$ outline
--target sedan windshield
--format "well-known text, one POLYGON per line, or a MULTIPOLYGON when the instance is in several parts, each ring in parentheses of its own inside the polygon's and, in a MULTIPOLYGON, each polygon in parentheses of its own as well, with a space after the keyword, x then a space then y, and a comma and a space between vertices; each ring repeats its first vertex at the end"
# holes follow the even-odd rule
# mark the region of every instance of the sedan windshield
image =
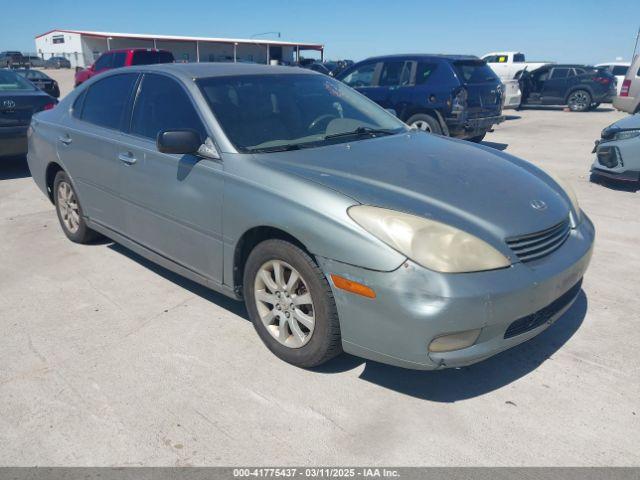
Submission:
POLYGON ((0 91, 7 91, 30 90, 35 90, 35 87, 30 82, 26 80, 22 77, 14 72, 9 70, 0 70, 0 91))
POLYGON ((325 76, 309 74, 287 74, 283 75, 259 75, 227 76, 202 79, 198 83, 212 110, 231 142, 242 152, 266 152, 308 148, 394 134, 406 131, 407 127, 395 117, 365 97, 339 82, 325 76))

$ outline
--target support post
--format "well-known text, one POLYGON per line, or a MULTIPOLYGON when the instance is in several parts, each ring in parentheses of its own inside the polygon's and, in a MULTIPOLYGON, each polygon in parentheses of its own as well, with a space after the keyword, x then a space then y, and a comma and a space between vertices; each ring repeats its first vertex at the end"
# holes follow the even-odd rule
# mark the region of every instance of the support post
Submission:
POLYGON ((238 62, 237 61, 237 49, 238 43, 236 42, 234 42, 233 49, 233 55, 234 63, 238 62))
POLYGON ((296 47, 296 63, 300 64, 300 47, 298 44, 296 47))
POLYGON ((321 51, 321 63, 325 62, 324 61, 324 48, 321 48, 320 53, 321 51))
POLYGON ((266 64, 269 65, 270 63, 270 46, 268 43, 266 46, 266 64))
POLYGON ((107 37, 106 39, 107 45, 107 50, 108 52, 111 48, 110 47, 110 43, 111 37, 107 37))
POLYGON ((199 45, 199 41, 196 41, 196 62, 200 63, 200 56, 199 45))
POLYGON ((157 49, 157 43, 155 37, 153 40, 153 48, 156 49, 157 49))

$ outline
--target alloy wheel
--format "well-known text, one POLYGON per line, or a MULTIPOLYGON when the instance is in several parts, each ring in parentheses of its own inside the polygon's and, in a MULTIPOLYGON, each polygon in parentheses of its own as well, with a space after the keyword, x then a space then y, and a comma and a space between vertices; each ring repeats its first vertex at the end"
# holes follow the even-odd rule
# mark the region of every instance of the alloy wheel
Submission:
POLYGON ((290 348, 299 348, 307 344, 313 334, 315 323, 315 311, 312 299, 306 282, 299 272, 289 264, 280 260, 270 260, 262 265, 257 273, 254 284, 254 296, 258 313, 267 331, 281 344, 290 348))
POLYGON ((591 100, 588 94, 582 91, 577 91, 572 93, 568 100, 568 104, 572 109, 579 110, 586 110, 590 105, 591 100))
POLYGON ((426 121, 422 120, 415 120, 410 126, 410 127, 426 132, 432 132, 431 126, 426 121))
POLYGON ((76 233, 80 225, 80 212, 78 203, 74 192, 69 183, 63 181, 58 184, 56 203, 59 209, 63 223, 70 233, 76 233))

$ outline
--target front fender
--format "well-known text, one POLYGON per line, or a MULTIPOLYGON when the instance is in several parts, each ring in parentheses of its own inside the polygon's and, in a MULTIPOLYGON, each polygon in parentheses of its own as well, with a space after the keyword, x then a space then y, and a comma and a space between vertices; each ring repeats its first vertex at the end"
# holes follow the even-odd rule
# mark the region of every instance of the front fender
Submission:
POLYGON ((252 156, 239 154, 224 154, 225 172, 223 223, 224 259, 224 283, 231 285, 233 281, 234 254, 237 243, 244 233, 256 227, 272 227, 287 232, 303 244, 313 254, 376 271, 393 271, 405 261, 405 257, 371 235, 354 222, 347 214, 347 209, 358 202, 342 194, 308 180, 272 169, 263 163, 255 161, 252 156))

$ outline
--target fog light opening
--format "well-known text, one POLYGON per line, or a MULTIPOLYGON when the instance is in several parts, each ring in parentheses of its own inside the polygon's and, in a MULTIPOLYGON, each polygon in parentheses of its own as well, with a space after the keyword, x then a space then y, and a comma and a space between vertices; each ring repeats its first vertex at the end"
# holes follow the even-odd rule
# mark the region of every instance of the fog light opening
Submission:
POLYGON ((430 352, 436 353, 440 353, 458 350, 472 346, 477 340, 482 329, 475 329, 437 337, 431 341, 428 348, 430 352))

